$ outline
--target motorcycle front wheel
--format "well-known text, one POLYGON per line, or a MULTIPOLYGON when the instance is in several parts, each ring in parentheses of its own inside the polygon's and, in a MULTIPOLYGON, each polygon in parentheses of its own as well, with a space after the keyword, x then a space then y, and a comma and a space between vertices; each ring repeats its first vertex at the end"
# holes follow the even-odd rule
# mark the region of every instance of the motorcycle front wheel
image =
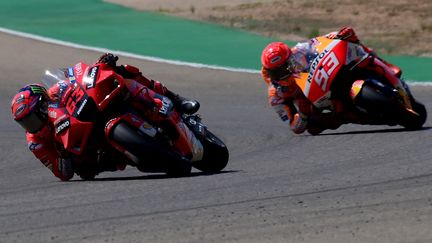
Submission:
POLYGON ((215 173, 219 172, 226 167, 229 159, 229 152, 225 144, 219 138, 209 131, 207 129, 205 137, 200 141, 203 143, 204 151, 203 159, 193 163, 193 167, 203 172, 208 173, 215 173))

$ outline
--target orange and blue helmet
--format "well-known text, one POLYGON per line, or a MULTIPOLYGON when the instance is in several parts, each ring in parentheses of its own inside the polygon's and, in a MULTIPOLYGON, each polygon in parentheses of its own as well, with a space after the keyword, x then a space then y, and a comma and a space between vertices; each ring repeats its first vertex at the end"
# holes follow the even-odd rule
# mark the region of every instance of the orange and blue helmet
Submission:
POLYGON ((48 97, 47 92, 44 86, 37 84, 31 84, 25 86, 19 90, 17 94, 13 98, 11 104, 11 109, 12 115, 15 121, 23 127, 27 132, 31 133, 35 133, 39 131, 47 122, 48 118, 47 114, 48 104, 48 97))

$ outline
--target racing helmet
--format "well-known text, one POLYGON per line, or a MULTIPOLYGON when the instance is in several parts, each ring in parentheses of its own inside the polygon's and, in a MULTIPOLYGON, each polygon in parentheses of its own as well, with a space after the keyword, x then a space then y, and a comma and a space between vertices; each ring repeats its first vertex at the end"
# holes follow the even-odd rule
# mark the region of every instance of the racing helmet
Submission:
POLYGON ((289 47, 285 43, 281 42, 272 42, 265 47, 262 53, 261 58, 262 65, 268 72, 271 78, 276 80, 284 78, 291 74, 288 68, 287 64, 292 52, 289 47))
POLYGON ((23 127, 27 132, 31 133, 35 133, 42 129, 45 124, 47 123, 48 119, 47 111, 48 107, 48 96, 45 87, 39 84, 31 84, 25 86, 19 90, 17 94, 13 98, 11 103, 11 107, 12 115, 15 121, 23 127))

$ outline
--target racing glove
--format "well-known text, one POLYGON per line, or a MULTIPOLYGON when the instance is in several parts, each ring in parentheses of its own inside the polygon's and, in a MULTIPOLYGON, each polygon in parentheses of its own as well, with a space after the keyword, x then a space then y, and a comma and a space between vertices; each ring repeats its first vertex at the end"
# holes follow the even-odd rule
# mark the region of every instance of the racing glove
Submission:
POLYGON ((337 39, 344 40, 354 43, 359 43, 359 40, 354 31, 352 27, 348 26, 347 26, 345 27, 344 27, 337 32, 333 32, 326 35, 327 38, 333 39, 337 39))
POLYGON ((108 65, 114 68, 116 67, 116 63, 118 59, 118 56, 116 56, 111 53, 106 53, 99 57, 97 63, 103 63, 108 65))
POLYGON ((337 34, 337 37, 342 40, 344 40, 355 43, 359 43, 359 40, 354 31, 352 27, 348 26, 347 27, 343 27, 337 34))

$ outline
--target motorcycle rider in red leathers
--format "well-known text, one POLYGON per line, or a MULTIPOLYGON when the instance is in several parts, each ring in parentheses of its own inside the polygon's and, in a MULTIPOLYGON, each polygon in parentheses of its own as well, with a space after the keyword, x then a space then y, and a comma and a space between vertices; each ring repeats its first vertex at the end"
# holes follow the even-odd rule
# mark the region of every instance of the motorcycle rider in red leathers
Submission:
MULTIPOLYGON (((344 108, 342 104, 335 104, 336 114, 329 114, 317 113, 314 108, 312 103, 306 98, 301 89, 296 83, 294 78, 301 72, 309 69, 308 53, 316 53, 315 49, 316 41, 314 38, 306 42, 299 43, 290 49, 284 42, 275 42, 271 43, 264 48, 261 58, 262 66, 262 76, 268 87, 268 102, 274 108, 281 119, 285 122, 289 123, 291 129, 295 134, 300 134, 307 130, 311 134, 318 134, 326 129, 335 129, 345 123, 367 123, 367 121, 360 121, 356 115, 348 112, 344 114, 344 108)), ((391 80, 394 86, 401 85, 398 79, 401 75, 401 69, 381 59, 374 54, 372 50, 361 44, 354 31, 351 27, 343 27, 340 31, 327 34, 326 37, 332 39, 341 39, 361 45, 366 53, 371 53, 371 60, 365 63, 363 67, 381 75, 385 75, 387 79, 391 80)))
MULTIPOLYGON (((14 97, 11 104, 12 114, 14 118, 26 131, 27 143, 30 150, 45 166, 51 170, 54 175, 63 181, 70 180, 77 171, 74 168, 78 165, 83 165, 85 169, 85 163, 93 163, 90 158, 84 156, 82 157, 72 155, 63 149, 61 144, 55 143, 54 134, 55 126, 48 121, 48 104, 54 102, 59 99, 60 85, 58 84, 50 87, 48 91, 41 85, 37 84, 31 84, 22 88, 14 97)), ((191 114, 195 113, 199 108, 199 103, 194 100, 188 100, 172 92, 159 82, 159 81, 148 79, 142 75, 138 68, 130 65, 125 65, 117 66, 116 62, 119 58, 110 53, 106 53, 100 57, 94 65, 108 64, 114 71, 125 78, 125 82, 131 97, 134 101, 154 104, 156 111, 161 105, 161 101, 145 95, 145 90, 150 89, 171 99, 175 107, 181 112, 191 114)), ((80 171, 80 176, 84 178, 92 178, 100 172, 122 170, 127 166, 126 162, 121 160, 114 155, 107 158, 99 164, 97 168, 89 167, 93 170, 85 171, 80 171)))

